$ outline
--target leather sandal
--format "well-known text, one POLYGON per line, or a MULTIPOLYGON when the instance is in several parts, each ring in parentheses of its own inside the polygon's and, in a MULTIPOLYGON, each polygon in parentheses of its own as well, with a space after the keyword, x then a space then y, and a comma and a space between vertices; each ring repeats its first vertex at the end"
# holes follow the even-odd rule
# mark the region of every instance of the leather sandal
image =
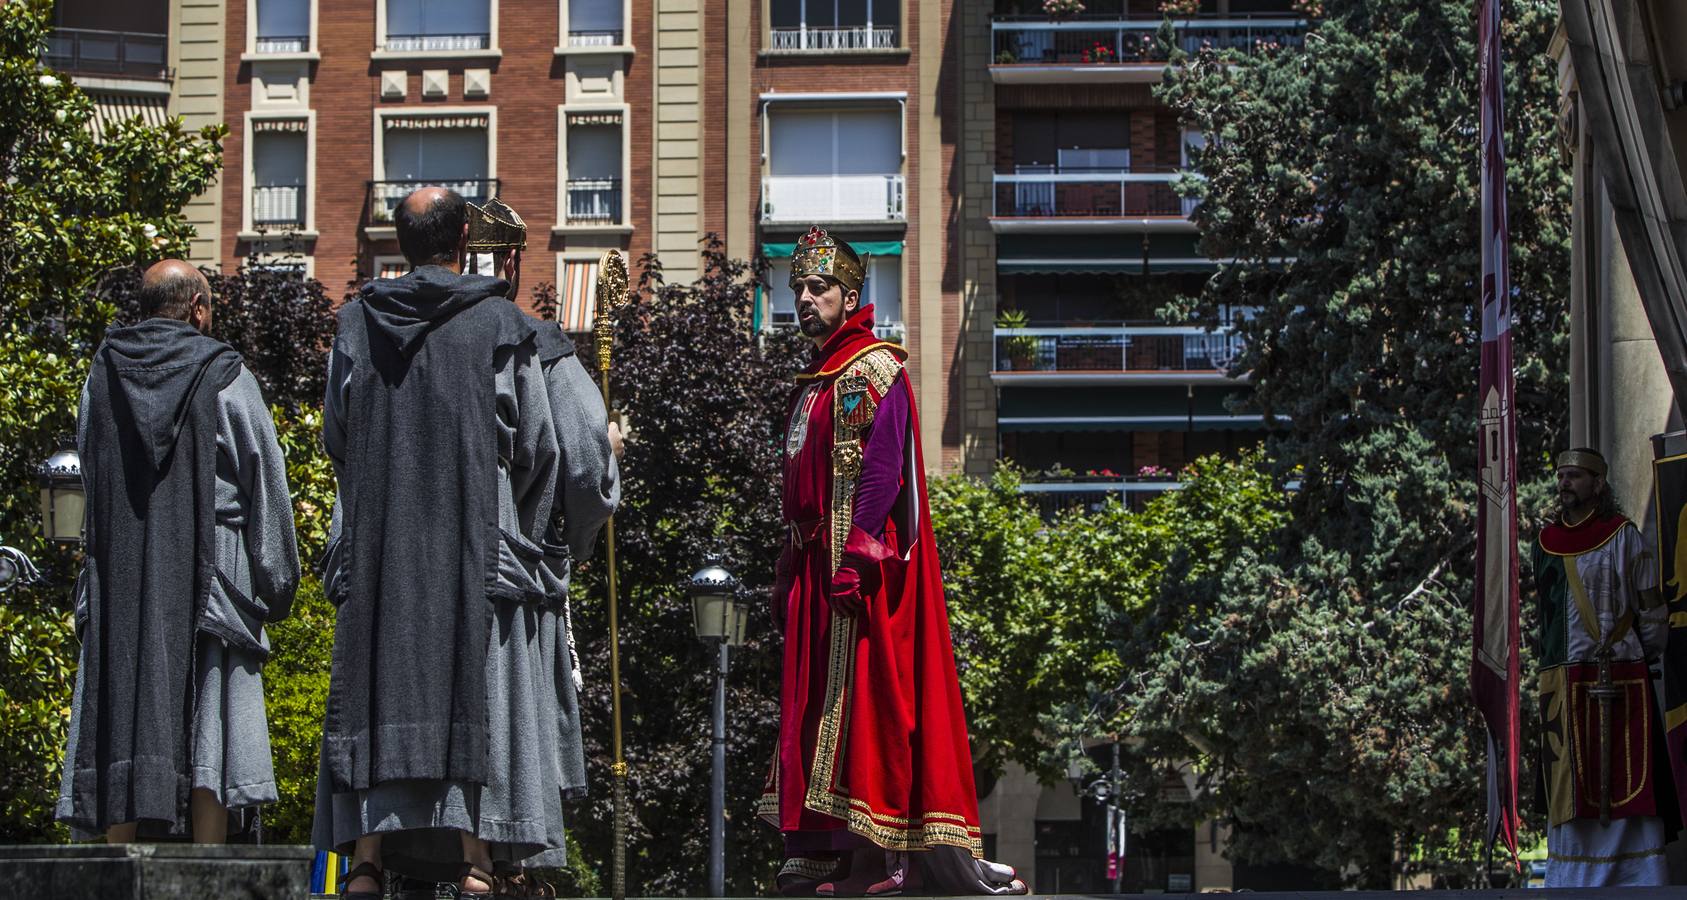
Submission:
POLYGON ((368 861, 357 864, 341 877, 337 897, 341 900, 384 900, 386 881, 384 871, 368 861), (372 878, 382 887, 376 891, 353 891, 348 888, 352 881, 362 877, 372 878))
POLYGON ((503 880, 471 863, 463 863, 458 880, 448 884, 450 895, 457 900, 500 900, 503 880), (471 891, 464 888, 460 882, 471 877, 485 883, 489 886, 486 890, 471 891))
POLYGON ((500 900, 555 900, 557 895, 554 885, 530 875, 526 870, 509 863, 500 861, 494 864, 495 888, 494 896, 500 900))

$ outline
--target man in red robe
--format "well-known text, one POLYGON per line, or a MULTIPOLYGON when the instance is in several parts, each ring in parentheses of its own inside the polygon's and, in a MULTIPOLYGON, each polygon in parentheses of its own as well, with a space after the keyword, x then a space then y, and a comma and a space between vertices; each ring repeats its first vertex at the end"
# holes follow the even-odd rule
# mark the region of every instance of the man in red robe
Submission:
POLYGON ((972 764, 933 533, 929 524, 916 414, 902 347, 875 338, 872 306, 861 307, 862 262, 851 246, 815 227, 796 244, 790 273, 801 329, 818 347, 794 391, 785 445, 783 512, 787 533, 772 597, 776 616, 782 616, 785 640, 780 733, 771 775, 757 812, 784 833, 787 853, 778 886, 787 894, 887 896, 903 892, 922 876, 943 893, 993 894, 1026 893, 1011 868, 984 861, 972 764), (923 866, 911 867, 911 850, 923 866))

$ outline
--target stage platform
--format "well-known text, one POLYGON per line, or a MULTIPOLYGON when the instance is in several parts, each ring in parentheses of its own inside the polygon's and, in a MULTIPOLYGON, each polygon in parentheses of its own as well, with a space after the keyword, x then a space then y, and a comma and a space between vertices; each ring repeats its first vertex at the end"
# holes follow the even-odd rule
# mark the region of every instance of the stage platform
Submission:
POLYGON ((0 900, 252 900, 305 900, 309 895, 309 875, 314 853, 309 847, 287 846, 160 844, 109 845, 105 844, 0 846, 0 900))

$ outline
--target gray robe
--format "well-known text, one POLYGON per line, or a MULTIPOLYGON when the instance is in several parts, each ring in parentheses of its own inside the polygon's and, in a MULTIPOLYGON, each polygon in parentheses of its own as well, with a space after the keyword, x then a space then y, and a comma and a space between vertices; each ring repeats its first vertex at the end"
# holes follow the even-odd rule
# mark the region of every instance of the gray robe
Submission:
MULTIPOLYGON (((299 571, 292 506, 283 457, 270 413, 255 378, 243 366, 238 376, 217 397, 218 422, 215 491, 215 558, 221 579, 211 588, 196 643, 194 675, 197 701, 192 722, 190 761, 193 787, 211 791, 231 810, 276 801, 277 795, 260 671, 270 649, 263 621, 286 617, 299 571), (247 603, 261 607, 266 616, 257 617, 247 603), (277 586, 261 593, 256 585, 277 586)), ((68 758, 75 758, 75 739, 82 714, 80 665, 73 702, 68 758)), ((78 579, 75 598, 78 627, 88 615, 87 573, 78 579)), ((68 815, 71 803, 70 770, 66 767, 56 814, 68 815)), ((87 422, 80 418, 78 438, 85 438, 87 422)), ((81 411, 89 408, 87 389, 83 388, 81 411)))
MULTIPOLYGON (((387 869, 431 881, 455 880, 461 852, 457 831, 467 831, 491 842, 496 860, 528 865, 558 866, 566 864, 562 801, 585 793, 584 768, 577 701, 578 669, 572 645, 566 597, 572 556, 589 554, 597 532, 619 498, 619 479, 607 440, 602 402, 575 356, 541 365, 529 347, 499 361, 496 379, 501 476, 499 512, 501 530, 524 537, 544 552, 535 566, 501 545, 499 577, 559 603, 497 601, 487 657, 488 778, 484 785, 448 780, 411 780, 378 784, 367 790, 333 794, 325 770, 319 773, 313 841, 319 848, 347 852, 359 836, 383 833, 382 858, 387 869), (541 448, 528 469, 511 469, 509 449, 521 440, 541 448), (516 434, 543 427, 545 435, 516 434)), ((331 363, 324 432, 330 456, 341 466, 345 431, 343 394, 349 374, 331 363)), ((324 571, 325 582, 336 578, 338 561, 331 553, 324 571)), ((329 544, 333 546, 341 523, 337 508, 329 544)))

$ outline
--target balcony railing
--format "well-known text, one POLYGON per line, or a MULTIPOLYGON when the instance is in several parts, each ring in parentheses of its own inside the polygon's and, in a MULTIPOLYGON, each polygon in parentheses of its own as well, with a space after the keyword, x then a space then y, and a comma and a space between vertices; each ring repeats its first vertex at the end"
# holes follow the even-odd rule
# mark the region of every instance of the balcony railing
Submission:
POLYGON ((764 222, 808 223, 812 222, 902 222, 905 218, 903 175, 880 175, 767 176, 763 182, 762 218, 764 222))
MULTIPOLYGON (((1161 19, 1081 18, 1050 22, 1046 17, 1023 17, 1003 16, 993 22, 995 65, 1071 66, 1160 64, 1166 62, 1168 55, 1157 39, 1161 19)), ((1300 47, 1307 27, 1304 19, 1231 16, 1223 18, 1173 20, 1175 44, 1189 54, 1207 48, 1251 53, 1281 47, 1300 47)))
POLYGON ((869 50, 896 48, 897 44, 896 27, 862 25, 858 26, 806 26, 794 28, 771 28, 771 50, 781 52, 869 50))
POLYGON ((254 47, 255 53, 263 54, 303 53, 309 50, 309 35, 260 35, 255 38, 254 47))
POLYGON ((617 46, 623 44, 623 30, 571 30, 568 35, 568 46, 579 47, 606 46, 617 46))
POLYGON ((154 80, 169 80, 170 73, 167 67, 167 36, 163 34, 143 33, 71 28, 54 28, 49 36, 45 63, 50 68, 74 74, 104 75, 154 80))
POLYGON ((873 328, 874 333, 880 340, 900 344, 906 344, 906 329, 903 322, 887 322, 876 324, 873 328))
POLYGON ((568 207, 567 220, 570 224, 620 224, 622 207, 622 183, 620 178, 597 178, 568 179, 567 186, 568 207))
POLYGON ((472 51, 488 49, 490 45, 490 35, 486 33, 476 34, 387 34, 383 48, 388 51, 409 52, 458 51, 472 51))
POLYGON ((418 180, 390 180, 369 182, 369 204, 367 221, 369 225, 390 226, 393 222, 393 213, 400 201, 412 191, 425 186, 441 186, 456 192, 469 201, 483 203, 496 194, 500 183, 498 179, 446 179, 432 180, 422 179, 418 180))
POLYGON ((1128 326, 1116 327, 996 328, 995 371, 1019 373, 1101 372, 1197 372, 1212 373, 1224 371, 1242 348, 1241 336, 1228 327, 1210 332, 1204 328, 1191 326, 1128 326))
POLYGON ((1066 511, 1080 509, 1089 512, 1097 512, 1109 501, 1121 502, 1128 508, 1139 511, 1153 498, 1165 492, 1179 490, 1185 486, 1182 482, 1166 480, 1128 479, 1059 482, 1027 482, 1020 485, 1019 490, 1027 495, 1045 518, 1052 518, 1066 511))
POLYGON ((291 184, 287 185, 258 185, 253 187, 252 200, 252 222, 254 226, 303 226, 305 222, 305 189, 302 185, 291 184))
POLYGON ((1171 185, 1178 176, 1177 172, 1138 172, 1092 173, 1074 172, 1026 173, 996 175, 992 215, 999 217, 1164 217, 1187 216, 1193 211, 1195 200, 1180 197, 1171 185))

